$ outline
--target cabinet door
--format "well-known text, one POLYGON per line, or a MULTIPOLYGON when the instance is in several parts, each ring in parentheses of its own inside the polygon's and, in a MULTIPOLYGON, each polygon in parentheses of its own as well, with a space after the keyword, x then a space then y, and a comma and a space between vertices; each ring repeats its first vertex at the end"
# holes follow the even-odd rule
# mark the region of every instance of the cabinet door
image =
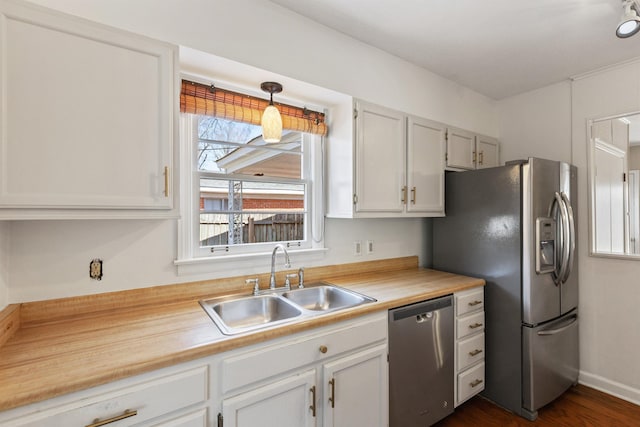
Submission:
POLYGON ((497 140, 493 138, 484 136, 476 136, 476 168, 479 169, 499 166, 499 145, 497 140))
POLYGON ((315 419, 313 398, 315 394, 315 370, 310 370, 303 373, 290 376, 256 389, 222 400, 222 411, 225 427, 274 427, 293 426, 308 427, 315 426, 315 419))
POLYGON ((470 132, 459 129, 452 128, 448 128, 447 133, 447 167, 467 169, 475 169, 475 135, 470 132))
POLYGON ((0 207, 10 208, 119 209, 171 209, 174 191, 171 187, 173 140, 175 129, 175 67, 177 47, 37 7, 2 1, 0 5, 0 30, 4 36, 1 48, 0 95, 4 107, 0 115, 0 126, 3 130, 0 142, 0 207))
POLYGON ((446 127, 439 123, 416 117, 408 117, 407 163, 407 184, 409 191, 409 199, 407 206, 407 212, 421 212, 444 213, 444 168, 446 127))
POLYGON ((403 190, 404 186, 405 130, 405 118, 402 113, 379 106, 359 101, 357 105, 356 134, 356 212, 395 212, 402 213, 404 209, 403 197, 407 193, 403 190))
POLYGON ((388 426, 388 374, 387 351, 386 345, 382 345, 355 354, 338 359, 324 365, 323 385, 324 389, 324 427, 330 427, 377 426, 384 427, 388 426))

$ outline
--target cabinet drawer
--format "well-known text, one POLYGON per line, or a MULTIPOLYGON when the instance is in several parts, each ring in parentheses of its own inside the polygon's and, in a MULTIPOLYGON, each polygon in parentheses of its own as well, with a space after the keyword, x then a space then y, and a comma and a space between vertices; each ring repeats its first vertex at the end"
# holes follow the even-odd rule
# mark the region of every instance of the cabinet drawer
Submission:
POLYGON ((475 333, 484 331, 484 311, 476 313, 461 317, 456 320, 456 338, 460 339, 475 333))
POLYGON ((387 313, 383 312, 355 322, 350 322, 344 326, 313 334, 308 334, 279 341, 277 344, 259 347, 253 350, 239 353, 223 360, 221 364, 222 390, 223 394, 250 384, 259 382, 273 376, 333 357, 339 354, 386 340, 387 336, 387 313))
MULTIPOLYGON (((123 419, 116 425, 129 426, 203 402, 208 398, 208 368, 204 366, 136 384, 111 392, 90 397, 28 416, 21 417, 8 422, 7 426, 26 427, 40 427, 44 425, 55 426, 83 426, 91 424, 97 419, 102 421, 125 414, 127 412, 137 411, 137 414, 123 419)), ((175 425, 198 425, 190 420, 190 424, 179 423, 175 425)))
POLYGON ((479 288, 470 290, 471 291, 466 291, 455 294, 455 298, 456 316, 460 316, 471 312, 484 309, 484 287, 479 288))
POLYGON ((477 362, 484 359, 484 333, 482 333, 460 341, 457 344, 457 370, 460 371, 477 362))
POLYGON ((461 403, 476 394, 484 390, 485 372, 485 364, 483 362, 464 372, 459 374, 457 380, 457 387, 458 393, 456 405, 461 403))

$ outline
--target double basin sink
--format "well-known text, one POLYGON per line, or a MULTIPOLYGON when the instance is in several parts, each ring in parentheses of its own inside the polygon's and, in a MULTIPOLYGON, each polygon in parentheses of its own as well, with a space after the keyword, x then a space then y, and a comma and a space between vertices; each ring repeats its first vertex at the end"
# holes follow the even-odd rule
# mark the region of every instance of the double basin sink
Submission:
POLYGON ((349 290, 325 283, 319 283, 308 287, 281 291, 275 291, 259 295, 223 297, 199 301, 201 305, 224 335, 233 335, 257 330, 311 317, 376 301, 372 298, 349 290))

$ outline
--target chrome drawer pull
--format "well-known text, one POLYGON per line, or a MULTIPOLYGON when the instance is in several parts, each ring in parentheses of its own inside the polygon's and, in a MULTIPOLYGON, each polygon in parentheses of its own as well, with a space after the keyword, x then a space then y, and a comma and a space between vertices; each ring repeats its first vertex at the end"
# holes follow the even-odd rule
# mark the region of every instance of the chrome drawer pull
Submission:
POLYGON ((473 301, 468 303, 469 306, 475 306, 482 303, 482 301, 480 300, 475 300, 473 301))
POLYGON ((472 387, 475 387, 482 383, 484 381, 480 379, 477 379, 472 382, 468 384, 472 387))
POLYGON ((118 421, 131 417, 136 416, 137 414, 137 410, 126 410, 123 414, 101 421, 99 419, 95 419, 92 424, 86 425, 86 427, 99 427, 118 421))
POLYGON ((469 353, 470 356, 475 356, 483 352, 481 351, 483 350, 477 349, 474 350, 470 352, 469 353))
POLYGON ((475 329, 484 325, 480 323, 476 323, 472 325, 469 325, 470 330, 471 329, 475 329))

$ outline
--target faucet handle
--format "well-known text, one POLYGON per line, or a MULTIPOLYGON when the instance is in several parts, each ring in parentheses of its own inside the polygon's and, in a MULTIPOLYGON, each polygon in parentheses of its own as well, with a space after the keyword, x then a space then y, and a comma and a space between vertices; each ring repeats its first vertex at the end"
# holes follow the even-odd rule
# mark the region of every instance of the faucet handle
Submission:
POLYGON ((245 284, 253 284, 254 286, 253 291, 253 295, 258 295, 259 293, 259 278, 250 278, 245 280, 245 284))
POLYGON ((291 288, 291 279, 296 277, 297 275, 297 273, 290 273, 285 275, 285 288, 286 290, 290 290, 291 288))
POLYGON ((302 267, 300 267, 297 274, 298 274, 298 286, 300 289, 304 288, 304 268, 302 267))

